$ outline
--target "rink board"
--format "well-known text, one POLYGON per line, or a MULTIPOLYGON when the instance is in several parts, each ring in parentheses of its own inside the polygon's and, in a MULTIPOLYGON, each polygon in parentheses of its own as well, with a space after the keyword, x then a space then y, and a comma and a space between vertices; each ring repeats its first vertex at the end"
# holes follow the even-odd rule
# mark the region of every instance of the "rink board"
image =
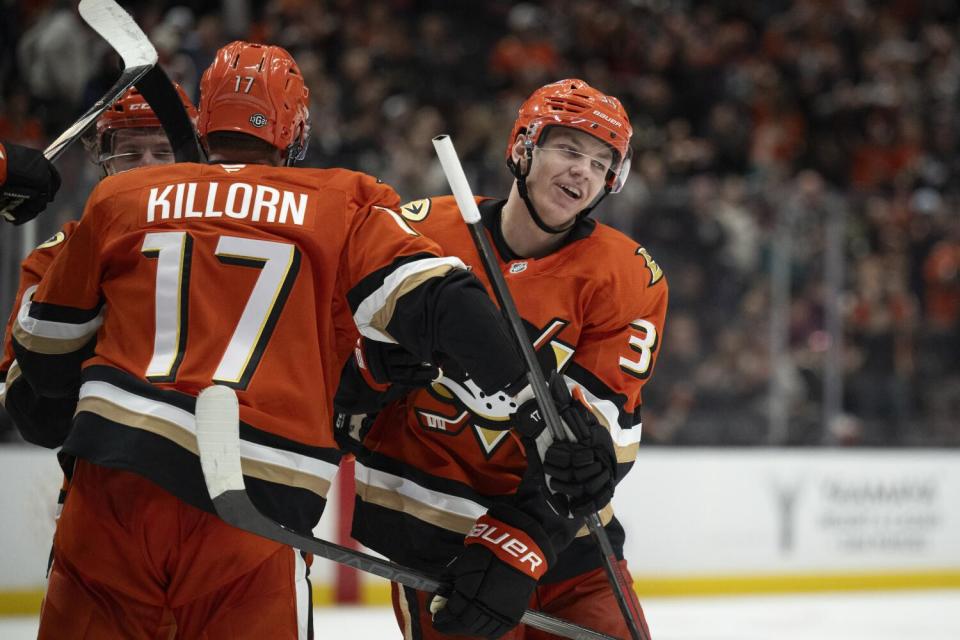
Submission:
MULTIPOLYGON (((626 555, 642 595, 717 594, 901 588, 960 587, 960 452, 941 450, 885 450, 673 449, 653 448, 642 451, 632 472, 618 490, 615 508, 627 531, 626 555)), ((28 446, 0 446, 0 510, 5 524, 0 529, 0 614, 36 612, 42 595, 60 475, 53 453, 28 446)), ((312 571, 317 603, 331 601, 333 574, 330 562, 316 561, 312 571)), ((372 578, 361 582, 361 601, 385 603, 389 595, 384 582, 372 578)), ((332 540, 336 508, 331 508, 315 533, 332 540)))

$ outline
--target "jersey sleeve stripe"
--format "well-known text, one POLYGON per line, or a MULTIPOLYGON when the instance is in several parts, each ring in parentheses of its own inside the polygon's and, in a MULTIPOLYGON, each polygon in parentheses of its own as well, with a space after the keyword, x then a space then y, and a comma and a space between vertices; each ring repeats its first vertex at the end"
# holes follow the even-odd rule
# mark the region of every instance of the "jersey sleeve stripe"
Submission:
POLYGON ((435 254, 424 252, 420 252, 397 257, 387 265, 367 274, 347 292, 346 297, 352 311, 356 311, 361 303, 383 285, 384 280, 395 270, 404 265, 418 260, 436 258, 435 254))
MULTIPOLYGON (((576 380, 568 376, 564 376, 568 387, 572 391, 575 386, 579 386, 585 398, 600 414, 611 433, 614 444, 619 448, 627 448, 640 442, 642 430, 642 423, 637 423, 628 428, 622 428, 620 420, 621 412, 618 406, 610 400, 600 398, 576 380)), ((618 450, 618 461, 621 456, 618 450)))
POLYGON ((52 305, 35 304, 30 300, 36 287, 31 287, 25 294, 13 328, 13 337, 28 350, 43 354, 61 354, 76 351, 86 343, 102 324, 102 307, 84 311, 52 305))
POLYGON ((361 334, 372 339, 393 343, 397 342, 385 330, 392 317, 398 298, 430 278, 441 277, 454 268, 465 268, 464 264, 456 257, 431 257, 417 260, 404 264, 385 277, 381 285, 359 303, 354 312, 354 320, 361 334))
POLYGON ((429 489, 408 479, 375 469, 358 462, 355 466, 355 476, 357 484, 357 495, 363 500, 397 511, 405 513, 449 530, 464 534, 470 529, 476 519, 487 512, 487 507, 468 499, 429 489))

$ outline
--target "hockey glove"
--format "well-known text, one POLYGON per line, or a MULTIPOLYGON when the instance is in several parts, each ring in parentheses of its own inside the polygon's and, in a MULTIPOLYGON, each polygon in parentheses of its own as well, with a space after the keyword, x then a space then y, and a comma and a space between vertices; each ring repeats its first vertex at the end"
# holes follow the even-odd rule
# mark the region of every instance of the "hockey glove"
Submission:
POLYGON ((334 400, 335 410, 339 413, 351 415, 362 414, 374 414, 391 402, 407 394, 412 388, 425 386, 442 374, 439 367, 422 361, 399 346, 365 339, 361 337, 357 340, 352 357, 348 360, 343 368, 334 400))
POLYGON ((505 505, 495 505, 488 513, 480 517, 465 538, 465 550, 448 566, 445 576, 451 583, 450 591, 436 594, 430 604, 434 628, 441 633, 498 638, 518 624, 541 577, 555 560, 555 555, 543 529, 524 512, 505 505))
POLYGON ((370 340, 361 337, 357 340, 354 350, 354 358, 358 368, 370 386, 384 388, 392 383, 408 387, 419 387, 426 386, 441 375, 440 369, 431 363, 422 361, 399 345, 370 340))
POLYGON ((57 169, 43 155, 39 150, 10 143, 0 144, 0 212, 6 220, 16 225, 20 225, 36 217, 54 197, 62 182, 57 169))
POLYGON ((571 515, 581 516, 603 509, 613 496, 616 483, 616 455, 610 432, 601 424, 590 409, 579 387, 571 395, 561 374, 553 374, 550 379, 549 390, 561 419, 565 434, 564 440, 556 440, 546 425, 536 400, 532 398, 519 407, 515 422, 524 440, 530 465, 530 453, 534 452, 542 466, 549 490, 563 499, 555 502, 564 505, 571 515))

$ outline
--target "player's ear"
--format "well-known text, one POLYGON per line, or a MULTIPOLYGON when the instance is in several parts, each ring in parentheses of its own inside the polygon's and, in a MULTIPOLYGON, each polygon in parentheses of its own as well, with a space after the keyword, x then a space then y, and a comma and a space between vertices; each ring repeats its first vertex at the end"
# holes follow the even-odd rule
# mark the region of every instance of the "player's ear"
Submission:
POLYGON ((511 149, 511 157, 515 165, 516 165, 520 168, 522 172, 526 172, 526 151, 525 147, 527 138, 524 134, 518 134, 518 135, 511 149))

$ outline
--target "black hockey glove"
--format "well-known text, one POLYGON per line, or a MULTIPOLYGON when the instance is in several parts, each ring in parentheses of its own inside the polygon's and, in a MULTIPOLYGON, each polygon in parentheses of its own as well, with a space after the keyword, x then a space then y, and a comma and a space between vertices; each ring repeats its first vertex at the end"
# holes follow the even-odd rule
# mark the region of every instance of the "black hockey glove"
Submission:
POLYGON ((517 625, 527 607, 538 581, 556 559, 545 532, 535 521, 523 512, 504 505, 495 505, 488 513, 478 519, 464 540, 465 550, 446 567, 445 578, 451 582, 451 590, 435 595, 430 604, 434 628, 441 633, 498 638, 517 625))
POLYGON ((559 498, 551 503, 566 508, 571 515, 581 516, 601 510, 613 496, 616 483, 616 454, 610 433, 598 420, 587 404, 579 388, 571 395, 562 376, 556 373, 551 376, 549 389, 565 430, 565 440, 556 440, 546 425, 536 400, 532 398, 524 402, 518 409, 515 423, 523 438, 528 455, 528 465, 533 454, 538 458, 547 481, 547 487, 559 498))
POLYGON ((439 367, 422 361, 399 346, 361 338, 357 340, 353 355, 344 365, 334 400, 334 405, 337 412, 350 415, 375 413, 391 402, 407 394, 412 388, 426 386, 441 374, 439 367))
POLYGON ((442 374, 438 366, 425 362, 399 345, 370 340, 359 337, 354 349, 354 358, 360 371, 372 386, 385 386, 391 384, 397 384, 408 387, 425 387, 442 374))
POLYGON ((2 143, 0 147, 0 214, 8 221, 16 225, 20 225, 36 217, 54 197, 62 182, 57 169, 43 155, 39 150, 10 143, 2 143))

